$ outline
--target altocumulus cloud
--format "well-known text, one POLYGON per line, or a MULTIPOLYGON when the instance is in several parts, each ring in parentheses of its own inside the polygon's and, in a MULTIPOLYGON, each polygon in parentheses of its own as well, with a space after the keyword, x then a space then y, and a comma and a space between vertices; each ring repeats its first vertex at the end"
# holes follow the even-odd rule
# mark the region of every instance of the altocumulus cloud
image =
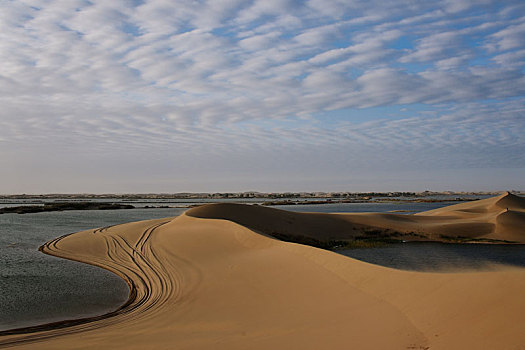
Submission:
MULTIPOLYGON (((384 187, 411 189, 407 183, 389 180, 388 172, 424 169, 437 172, 458 169, 507 169, 516 176, 494 181, 493 186, 515 186, 525 167, 524 143, 525 79, 525 6, 522 1, 405 1, 275 0, 145 1, 21 0, 0 2, 0 159, 7 173, 0 192, 33 191, 148 191, 211 190, 204 183, 231 190, 366 189, 348 180, 373 174, 384 187)), ((457 181, 466 183, 478 170, 460 171, 457 181)), ((412 182, 416 188, 433 185, 420 180, 412 182)), ((489 189, 487 183, 474 181, 471 185, 489 189)), ((455 187, 451 181, 440 186, 455 187)))

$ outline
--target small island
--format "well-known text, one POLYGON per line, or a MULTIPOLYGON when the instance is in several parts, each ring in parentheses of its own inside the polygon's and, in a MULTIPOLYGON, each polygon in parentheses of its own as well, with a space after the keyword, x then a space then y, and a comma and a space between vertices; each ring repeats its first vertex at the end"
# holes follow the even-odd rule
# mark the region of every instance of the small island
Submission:
POLYGON ((62 203, 46 203, 43 205, 32 205, 9 207, 0 208, 0 214, 11 213, 24 214, 29 213, 33 213, 57 211, 80 210, 104 210, 127 209, 132 209, 136 208, 132 205, 126 204, 109 203, 79 202, 64 202, 62 203))

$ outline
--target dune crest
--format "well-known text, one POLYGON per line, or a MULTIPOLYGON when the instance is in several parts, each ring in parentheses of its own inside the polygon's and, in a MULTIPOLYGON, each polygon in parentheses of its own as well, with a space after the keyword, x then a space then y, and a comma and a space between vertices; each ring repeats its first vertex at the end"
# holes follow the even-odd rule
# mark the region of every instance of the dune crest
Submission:
POLYGON ((521 211, 525 211, 525 198, 517 196, 509 192, 506 192, 501 195, 485 199, 463 203, 449 206, 417 214, 415 215, 441 215, 452 214, 461 215, 462 212, 483 213, 497 213, 507 209, 521 211))
POLYGON ((511 210, 525 211, 525 198, 520 197, 513 194, 509 192, 507 192, 502 195, 495 198, 499 198, 494 205, 502 209, 506 209, 507 208, 511 210))

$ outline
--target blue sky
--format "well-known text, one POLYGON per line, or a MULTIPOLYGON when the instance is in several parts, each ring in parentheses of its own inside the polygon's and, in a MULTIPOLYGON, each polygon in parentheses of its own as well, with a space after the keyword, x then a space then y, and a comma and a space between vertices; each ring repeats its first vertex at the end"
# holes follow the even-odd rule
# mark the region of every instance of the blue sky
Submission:
POLYGON ((461 0, 427 1, 270 0, 150 1, 21 0, 0 2, 0 160, 3 172, 0 193, 99 192, 259 191, 478 190, 525 190, 525 4, 521 1, 461 0))

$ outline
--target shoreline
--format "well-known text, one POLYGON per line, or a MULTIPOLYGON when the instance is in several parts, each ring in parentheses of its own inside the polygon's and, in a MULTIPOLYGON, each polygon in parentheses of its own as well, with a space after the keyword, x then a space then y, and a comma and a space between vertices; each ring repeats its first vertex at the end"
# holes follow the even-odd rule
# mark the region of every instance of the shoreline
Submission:
MULTIPOLYGON (((189 209, 202 205, 222 202, 180 202, 175 201, 171 202, 167 201, 157 202, 133 200, 126 200, 107 202, 95 202, 83 201, 86 199, 70 199, 65 201, 53 202, 5 202, 0 204, 9 206, 0 207, 0 214, 22 214, 61 211, 107 210, 145 209, 174 208, 185 208, 189 209), (135 206, 129 203, 138 204, 151 204, 153 205, 135 206), (14 204, 23 204, 17 206, 14 204)), ((377 198, 361 199, 357 198, 347 199, 336 198, 320 199, 313 200, 308 197, 299 197, 291 199, 281 200, 274 200, 264 197, 269 200, 259 201, 243 201, 242 198, 225 198, 229 203, 258 205, 271 207, 286 206, 341 204, 379 204, 383 203, 390 204, 431 203, 458 203, 479 200, 479 198, 465 198, 435 199, 425 199, 424 197, 404 198, 377 198)), ((409 213, 414 212, 409 210, 396 210, 392 212, 405 212, 409 213)), ((188 198, 188 200, 196 199, 205 200, 210 198, 201 197, 203 198, 188 198)))
POLYGON ((101 234, 115 227, 154 223, 153 227, 147 226, 146 232, 152 233, 158 227, 169 222, 172 218, 155 219, 105 227, 63 235, 45 243, 39 247, 39 251, 48 255, 91 265, 108 271, 119 277, 128 285, 129 295, 127 300, 113 311, 99 315, 87 317, 75 318, 26 327, 5 330, 0 332, 0 348, 15 346, 19 344, 32 344, 53 337, 59 337, 63 335, 71 335, 94 330, 118 322, 115 318, 125 316, 149 301, 148 298, 151 292, 147 283, 143 279, 134 277, 126 267, 122 265, 120 269, 102 257, 83 255, 81 251, 75 252, 62 249, 57 246, 62 242, 80 233, 91 235, 101 234), (83 258, 77 257, 78 252, 83 258))
POLYGON ((71 257, 65 257, 52 251, 49 247, 51 245, 55 245, 61 240, 67 237, 76 234, 74 233, 69 233, 56 238, 41 245, 38 249, 41 253, 55 257, 61 258, 86 264, 100 268, 110 272, 114 274, 125 282, 129 290, 127 300, 121 305, 114 310, 100 315, 85 317, 74 318, 45 323, 32 326, 14 328, 0 331, 0 346, 4 345, 1 340, 2 336, 12 335, 31 334, 46 331, 60 329, 84 324, 115 316, 122 312, 130 305, 135 302, 137 294, 134 282, 126 276, 117 271, 110 268, 106 265, 96 263, 92 261, 88 261, 71 257))

